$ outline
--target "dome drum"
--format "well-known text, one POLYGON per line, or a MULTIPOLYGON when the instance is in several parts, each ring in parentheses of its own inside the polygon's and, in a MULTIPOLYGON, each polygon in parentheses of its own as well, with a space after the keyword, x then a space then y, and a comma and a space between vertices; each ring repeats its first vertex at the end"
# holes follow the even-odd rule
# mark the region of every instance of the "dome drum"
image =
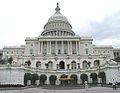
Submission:
POLYGON ((74 36, 76 34, 72 31, 68 31, 62 30, 63 31, 59 30, 52 30, 50 31, 45 31, 40 35, 43 36, 74 36))
POLYGON ((72 27, 69 23, 59 22, 51 22, 53 23, 48 23, 44 26, 44 30, 56 29, 59 28, 57 29, 62 29, 71 30, 72 28, 72 27))

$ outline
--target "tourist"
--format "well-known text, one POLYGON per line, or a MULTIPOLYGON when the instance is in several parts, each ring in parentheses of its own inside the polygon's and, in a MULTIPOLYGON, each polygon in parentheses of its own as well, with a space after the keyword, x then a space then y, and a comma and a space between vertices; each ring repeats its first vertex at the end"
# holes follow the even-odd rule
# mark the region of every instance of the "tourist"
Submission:
POLYGON ((113 90, 116 90, 116 85, 117 85, 114 79, 113 80, 112 82, 113 90))
POLYGON ((85 86, 85 89, 88 90, 88 85, 87 81, 84 82, 85 86))

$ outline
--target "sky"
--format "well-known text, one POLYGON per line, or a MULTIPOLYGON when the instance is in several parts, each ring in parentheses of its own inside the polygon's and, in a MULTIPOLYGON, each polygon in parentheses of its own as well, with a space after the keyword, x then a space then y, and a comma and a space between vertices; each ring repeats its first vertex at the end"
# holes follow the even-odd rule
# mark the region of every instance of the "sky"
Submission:
POLYGON ((92 36, 93 40, 93 44, 98 45, 111 45, 116 48, 120 48, 120 0, 0 0, 0 49, 1 49, 5 46, 14 46, 25 45, 25 38, 28 37, 38 37, 44 29, 43 28, 44 26, 47 22, 50 17, 55 13, 56 3, 59 2, 59 5, 61 13, 66 17, 73 28, 72 28, 76 35, 83 36, 92 36))

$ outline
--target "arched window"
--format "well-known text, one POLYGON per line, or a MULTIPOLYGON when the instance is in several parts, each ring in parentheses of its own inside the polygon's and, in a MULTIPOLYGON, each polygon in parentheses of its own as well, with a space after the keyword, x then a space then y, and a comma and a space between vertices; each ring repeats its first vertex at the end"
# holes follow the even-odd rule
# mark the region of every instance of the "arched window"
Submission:
POLYGON ((36 68, 41 68, 41 63, 42 62, 38 61, 36 63, 36 68))
POLYGON ((48 69, 53 69, 53 63, 54 62, 50 61, 48 63, 48 69))
POLYGON ((87 68, 87 61, 83 61, 83 68, 87 68))
POLYGON ((96 67, 100 65, 100 61, 99 60, 95 60, 94 63, 95 68, 96 67))
POLYGON ((59 68, 61 69, 65 69, 65 65, 64 61, 61 61, 59 64, 59 68))
POLYGON ((30 49, 30 53, 31 55, 35 53, 34 52, 33 49, 30 49))
POLYGON ((76 69, 76 63, 77 62, 73 61, 71 63, 71 69, 76 69))

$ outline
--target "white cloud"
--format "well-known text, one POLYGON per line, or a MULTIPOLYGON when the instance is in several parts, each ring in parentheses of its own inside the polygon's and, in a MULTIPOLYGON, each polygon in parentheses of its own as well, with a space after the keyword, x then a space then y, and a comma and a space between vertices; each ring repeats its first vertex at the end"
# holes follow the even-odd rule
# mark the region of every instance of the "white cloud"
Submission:
MULTIPOLYGON (((0 48, 3 48, 3 46, 16 45, 20 45, 25 43, 25 38, 30 36, 31 37, 36 37, 40 35, 43 30, 43 27, 46 23, 49 17, 53 14, 55 10, 54 10, 56 6, 56 2, 58 2, 60 3, 61 13, 66 16, 73 27, 73 29, 76 33, 77 32, 84 26, 89 29, 93 29, 86 32, 94 34, 88 34, 94 37, 95 37, 94 31, 97 26, 93 23, 89 26, 85 25, 91 23, 90 21, 99 21, 100 22, 105 16, 109 16, 108 17, 112 15, 116 12, 120 10, 120 0, 0 0, 0 48), (96 26, 95 27, 91 26, 92 24, 96 26), (94 32, 89 32, 92 31, 94 32)), ((81 31, 80 32, 80 34, 87 35, 87 34, 81 31)), ((102 31, 104 30, 100 28, 98 27, 99 30, 96 31, 100 32, 101 29, 102 31)), ((101 25, 103 24, 98 22, 96 24, 101 25)), ((105 32, 105 35, 102 36, 104 36, 107 34, 109 34, 109 32, 105 32)), ((118 37, 120 36, 117 33, 118 37)))
POLYGON ((94 42, 97 44, 113 45, 115 47, 120 47, 120 11, 110 16, 106 16, 104 19, 99 22, 91 22, 85 27, 80 30, 82 30, 82 34, 90 35, 93 36, 94 40, 95 38, 94 42))

